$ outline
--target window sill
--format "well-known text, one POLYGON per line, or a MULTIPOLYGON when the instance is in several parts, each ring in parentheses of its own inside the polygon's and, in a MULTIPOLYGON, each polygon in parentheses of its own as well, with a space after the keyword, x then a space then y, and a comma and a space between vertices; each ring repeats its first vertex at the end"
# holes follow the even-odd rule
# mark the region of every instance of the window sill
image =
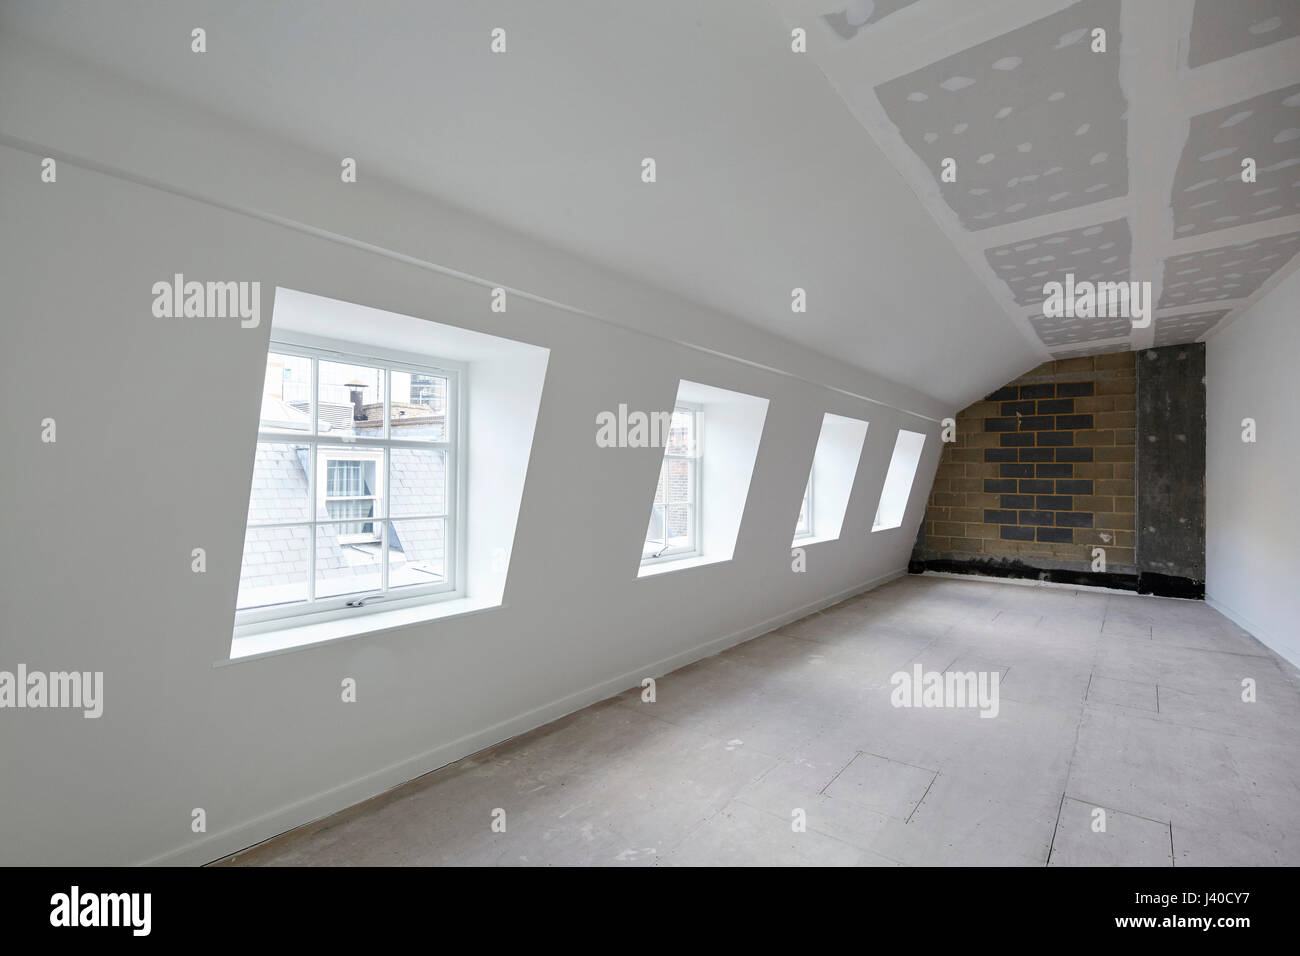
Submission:
POLYGON ((809 535, 800 537, 793 539, 791 547, 796 548, 817 544, 831 542, 839 540, 839 535, 831 536, 830 535, 818 536, 809 535))
POLYGON ((216 662, 218 666, 281 654, 290 651, 372 634, 399 629, 410 625, 465 616, 505 606, 499 600, 487 599, 459 598, 440 602, 371 612, 353 617, 306 624, 289 625, 276 629, 250 634, 235 634, 232 641, 230 659, 216 662))
POLYGON ((872 528, 872 533, 882 532, 886 531, 895 530, 901 527, 901 522, 898 524, 885 525, 877 526, 872 528))
POLYGON ((639 568, 637 578, 643 578, 730 561, 731 557, 721 557, 701 555, 695 555, 681 559, 657 562, 643 565, 639 568))

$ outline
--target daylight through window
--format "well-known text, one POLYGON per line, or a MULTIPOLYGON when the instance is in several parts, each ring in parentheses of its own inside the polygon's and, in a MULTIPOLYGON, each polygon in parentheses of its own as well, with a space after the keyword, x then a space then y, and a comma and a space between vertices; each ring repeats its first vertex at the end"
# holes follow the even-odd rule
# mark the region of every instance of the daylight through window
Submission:
POLYGON ((702 460, 699 453, 702 416, 699 409, 692 406, 678 405, 673 413, 643 549, 643 563, 668 558, 680 558, 698 553, 700 520, 699 495, 702 460))
POLYGON ((457 404, 461 377, 456 370, 370 359, 274 343, 267 359, 237 607, 237 623, 335 611, 345 614, 364 604, 455 591, 457 404))

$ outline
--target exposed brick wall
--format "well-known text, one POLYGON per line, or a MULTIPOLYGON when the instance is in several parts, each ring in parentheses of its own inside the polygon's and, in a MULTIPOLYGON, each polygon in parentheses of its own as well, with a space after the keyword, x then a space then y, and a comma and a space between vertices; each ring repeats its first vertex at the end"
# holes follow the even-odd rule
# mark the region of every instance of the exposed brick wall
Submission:
POLYGON ((1047 362, 959 413, 955 442, 945 444, 913 558, 925 561, 987 562, 1018 561, 1033 567, 1090 571, 1095 547, 1105 548, 1108 573, 1135 573, 1135 433, 1136 377, 1133 352, 1047 362))

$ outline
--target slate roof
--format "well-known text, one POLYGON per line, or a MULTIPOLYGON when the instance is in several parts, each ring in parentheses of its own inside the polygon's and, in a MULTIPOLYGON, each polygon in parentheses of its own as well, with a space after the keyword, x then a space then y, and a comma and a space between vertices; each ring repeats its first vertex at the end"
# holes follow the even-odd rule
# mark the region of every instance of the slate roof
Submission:
MULTIPOLYGON (((286 434, 284 441, 258 442, 237 607, 242 608, 305 598, 308 571, 310 530, 306 527, 257 528, 259 523, 311 520, 312 504, 308 501, 309 445, 286 434)), ((391 455, 389 532, 391 545, 390 586, 438 582, 443 579, 445 554, 444 523, 441 519, 403 519, 402 515, 442 511, 445 499, 445 458, 440 449, 411 453, 395 449, 391 455)), ((317 595, 364 590, 379 583, 381 554, 378 544, 340 542, 338 525, 319 525, 317 533, 317 595)))

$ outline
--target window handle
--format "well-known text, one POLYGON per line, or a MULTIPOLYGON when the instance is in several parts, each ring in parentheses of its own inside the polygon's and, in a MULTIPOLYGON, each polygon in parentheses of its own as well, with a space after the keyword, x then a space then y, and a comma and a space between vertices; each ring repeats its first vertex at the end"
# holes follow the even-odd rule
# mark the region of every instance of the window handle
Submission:
POLYGON ((362 598, 347 602, 346 605, 347 607, 358 608, 365 606, 366 599, 362 598))

